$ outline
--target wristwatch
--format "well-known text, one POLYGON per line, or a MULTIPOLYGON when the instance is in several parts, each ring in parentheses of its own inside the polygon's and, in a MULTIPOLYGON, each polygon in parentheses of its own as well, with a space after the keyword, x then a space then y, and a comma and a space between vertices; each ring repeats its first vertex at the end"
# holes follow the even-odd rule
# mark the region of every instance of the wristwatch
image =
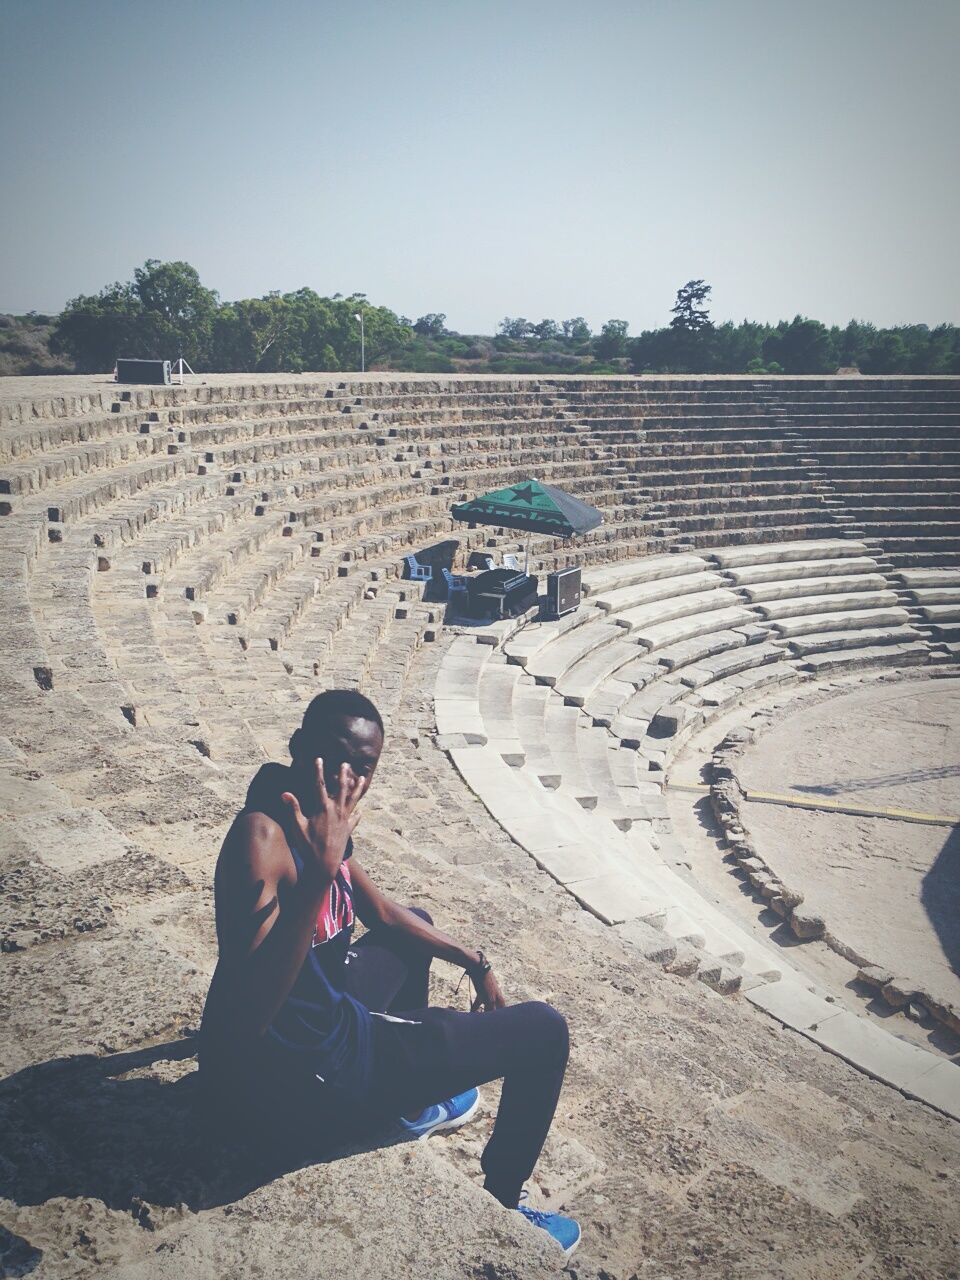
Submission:
POLYGON ((478 949, 477 953, 479 958, 476 964, 469 967, 469 971, 473 980, 481 979, 492 970, 492 965, 486 957, 483 951, 478 949))

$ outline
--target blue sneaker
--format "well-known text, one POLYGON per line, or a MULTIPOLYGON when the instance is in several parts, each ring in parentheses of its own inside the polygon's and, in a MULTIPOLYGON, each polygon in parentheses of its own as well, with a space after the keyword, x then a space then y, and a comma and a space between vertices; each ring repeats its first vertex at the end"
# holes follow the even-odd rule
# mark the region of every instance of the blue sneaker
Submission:
POLYGON ((576 1220, 559 1214, 543 1212, 522 1204, 517 1209, 531 1224, 544 1230, 557 1242, 566 1257, 570 1256, 579 1244, 581 1237, 581 1229, 576 1220))
POLYGON ((398 1121, 398 1127, 404 1135, 417 1140, 423 1140, 435 1133, 455 1130, 468 1122, 478 1110, 480 1096, 478 1089, 473 1088, 465 1092, 441 1103, 430 1105, 414 1120, 407 1120, 401 1117, 398 1121))

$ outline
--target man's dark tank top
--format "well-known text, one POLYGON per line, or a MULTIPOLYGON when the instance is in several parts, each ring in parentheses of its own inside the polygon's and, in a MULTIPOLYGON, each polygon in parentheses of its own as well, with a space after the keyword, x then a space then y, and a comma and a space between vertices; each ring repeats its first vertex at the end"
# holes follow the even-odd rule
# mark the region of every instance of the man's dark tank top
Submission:
MULTIPOLYGON (((371 1015, 365 1007, 343 990, 345 961, 355 923, 349 862, 354 844, 349 839, 343 863, 318 913, 314 937, 289 995, 273 1019, 261 1043, 263 1065, 282 1074, 293 1073, 316 1079, 357 1099, 369 1086, 372 1050, 371 1015)), ((288 831, 289 825, 279 795, 289 787, 289 770, 278 764, 263 766, 249 787, 245 811, 266 812, 288 831)), ((299 875, 303 871, 304 856, 292 842, 289 846, 299 875)), ((284 910, 285 900, 294 889, 287 888, 280 891, 280 910, 284 910)))
MULTIPOLYGON (((336 880, 331 885, 317 920, 314 938, 288 997, 275 1016, 265 1036, 267 1055, 282 1068, 284 1064, 309 1071, 323 1082, 356 1096, 363 1093, 369 1081, 371 1049, 371 1015, 366 1008, 343 990, 343 970, 352 935, 354 919, 349 864, 352 848, 351 840, 336 880)), ((290 847, 299 874, 304 860, 297 847, 290 847)), ((280 909, 285 905, 281 895, 280 909)))

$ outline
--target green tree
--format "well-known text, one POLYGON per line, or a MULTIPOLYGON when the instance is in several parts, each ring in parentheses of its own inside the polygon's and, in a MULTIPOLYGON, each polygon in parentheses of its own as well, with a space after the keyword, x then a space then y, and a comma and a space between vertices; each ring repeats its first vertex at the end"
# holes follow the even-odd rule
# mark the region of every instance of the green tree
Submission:
POLYGON ((210 326, 218 305, 217 293, 202 285, 198 272, 189 263, 178 261, 164 263, 150 258, 144 265, 134 271, 133 291, 139 299, 145 312, 156 318, 159 327, 180 338, 192 348, 198 360, 202 357, 209 335, 210 326))
POLYGON ((104 287, 98 295, 80 295, 69 302, 57 320, 50 342, 52 352, 69 356, 80 372, 110 372, 119 356, 169 357, 172 353, 153 350, 151 337, 145 346, 137 340, 138 322, 142 320, 142 305, 129 284, 117 283, 104 287))
POLYGON ((877 333, 874 341, 866 353, 861 366, 861 371, 870 374, 904 373, 908 371, 910 363, 910 354, 901 334, 895 331, 886 330, 877 333))
POLYGON ((550 319, 543 319, 534 328, 534 336, 541 342, 555 340, 560 337, 560 328, 554 320, 550 319))
POLYGON ((246 299, 221 307, 213 322, 212 345, 212 366, 221 371, 276 371, 284 366, 279 359, 282 348, 278 348, 290 317, 284 300, 274 293, 260 299, 246 299))
POLYGON ((763 355, 765 363, 775 361, 787 374, 805 374, 834 373, 838 365, 838 351, 830 333, 822 323, 797 315, 792 322, 781 322, 763 345, 763 355))
POLYGON ((696 335, 697 340, 707 340, 711 354, 710 371, 721 373, 732 373, 762 371, 763 367, 762 353, 764 340, 770 333, 768 326, 744 320, 739 326, 729 322, 713 327, 696 335))
POLYGON ((534 324, 522 317, 505 317, 498 326, 497 335, 508 339, 524 341, 534 334, 534 324))
POLYGON ((877 332, 876 327, 870 323, 851 320, 844 329, 840 330, 838 341, 838 364, 847 367, 855 367, 862 370, 871 348, 876 340, 877 332))
POLYGON ((153 258, 134 271, 134 282, 110 284, 95 296, 82 295, 70 301, 59 318, 50 344, 53 350, 70 354, 81 371, 108 371, 119 355, 174 359, 181 349, 194 367, 203 367, 209 359, 212 327, 218 304, 216 294, 202 285, 195 269, 186 262, 161 263, 153 258))
POLYGON ((619 358, 626 354, 626 339, 628 327, 628 322, 623 320, 611 319, 602 328, 601 333, 595 343, 595 353, 598 360, 606 362, 612 359, 619 358))
POLYGON ((701 279, 689 281, 678 290, 675 303, 672 308, 673 318, 670 323, 672 328, 688 332, 697 332, 710 325, 709 315, 704 305, 713 289, 701 279))
POLYGON ((438 338, 446 335, 446 315, 442 313, 428 313, 417 320, 412 327, 414 332, 422 336, 438 338))
POLYGON ((589 326, 582 316, 562 321, 561 327, 563 338, 570 343, 575 344, 586 342, 590 340, 592 336, 589 326))

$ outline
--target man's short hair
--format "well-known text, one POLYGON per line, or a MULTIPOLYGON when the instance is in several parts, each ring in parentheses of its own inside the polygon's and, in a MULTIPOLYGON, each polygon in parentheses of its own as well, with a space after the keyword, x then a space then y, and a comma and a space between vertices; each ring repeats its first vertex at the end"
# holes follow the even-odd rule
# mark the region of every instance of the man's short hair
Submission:
POLYGON ((322 735, 332 720, 342 718, 355 718, 374 723, 380 730, 381 736, 385 735, 384 724, 380 713, 372 701, 355 689, 332 689, 319 694, 311 701, 303 718, 302 726, 304 737, 311 739, 322 735))

